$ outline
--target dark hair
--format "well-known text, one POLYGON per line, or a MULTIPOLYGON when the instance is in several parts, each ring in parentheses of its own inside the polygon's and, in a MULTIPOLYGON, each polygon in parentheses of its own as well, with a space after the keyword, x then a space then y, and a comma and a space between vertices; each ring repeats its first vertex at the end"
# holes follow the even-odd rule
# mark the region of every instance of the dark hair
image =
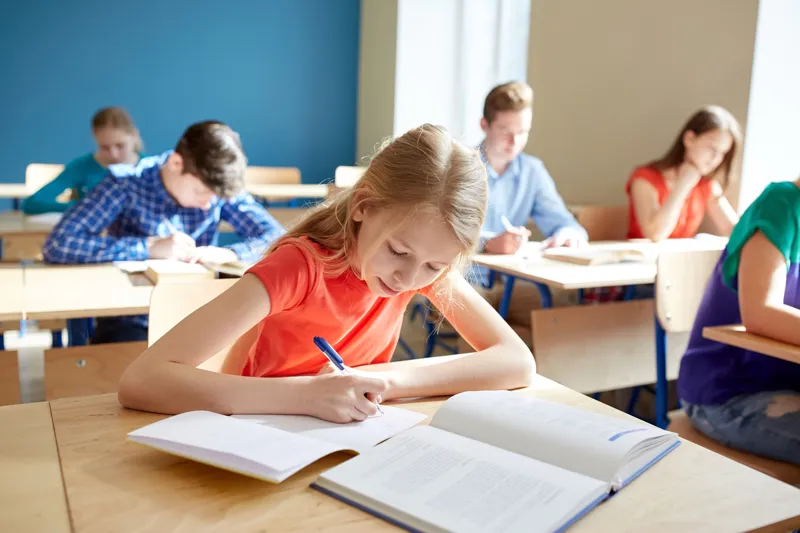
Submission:
POLYGON ((204 121, 192 125, 187 128, 178 142, 174 151, 183 157, 184 172, 195 175, 217 195, 226 198, 237 195, 243 188, 247 162, 238 133, 222 122, 216 121, 204 121))
POLYGON ((106 107, 96 112, 93 116, 91 122, 92 131, 95 132, 104 128, 110 128, 123 131, 131 135, 136 135, 137 139, 134 149, 139 153, 144 151, 143 143, 135 125, 132 119, 125 109, 121 107, 106 107))
POLYGON ((487 122, 491 123, 497 113, 507 111, 520 111, 532 107, 533 103, 533 90, 528 84, 521 82, 508 82, 495 87, 490 91, 485 100, 484 106, 483 115, 487 122))
POLYGON ((723 187, 728 187, 731 175, 733 162, 742 143, 742 137, 740 125, 733 115, 721 106, 705 106, 693 114, 685 124, 670 148, 663 157, 646 165, 660 172, 681 165, 684 161, 686 151, 683 138, 687 131, 692 131, 697 135, 701 135, 707 132, 717 130, 726 131, 731 134, 733 141, 730 149, 726 154, 719 166, 711 173, 711 177, 718 179, 723 187))

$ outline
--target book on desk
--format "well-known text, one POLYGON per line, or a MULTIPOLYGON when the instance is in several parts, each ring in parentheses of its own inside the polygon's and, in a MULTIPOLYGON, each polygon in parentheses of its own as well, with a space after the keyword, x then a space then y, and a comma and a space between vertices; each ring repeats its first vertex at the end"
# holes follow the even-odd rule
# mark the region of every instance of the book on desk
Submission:
POLYGON ((620 490, 680 444, 675 434, 631 420, 619 419, 507 391, 463 392, 446 401, 434 416, 429 426, 415 427, 322 474, 312 487, 405 529, 426 532, 542 532, 563 531, 615 492, 620 490))
POLYGON ((192 411, 167 418, 136 430, 128 434, 129 441, 149 446, 161 451, 273 483, 279 483, 309 465, 325 456, 338 451, 365 452, 377 444, 417 424, 428 417, 416 412, 386 405, 381 416, 369 417, 366 421, 337 424, 308 416, 280 415, 242 415, 231 417, 205 411, 192 411))
POLYGON ((612 264, 628 262, 641 262, 646 261, 648 257, 643 251, 634 249, 608 249, 588 247, 587 248, 567 249, 562 248, 545 250, 542 254, 543 258, 587 266, 591 266, 612 264))

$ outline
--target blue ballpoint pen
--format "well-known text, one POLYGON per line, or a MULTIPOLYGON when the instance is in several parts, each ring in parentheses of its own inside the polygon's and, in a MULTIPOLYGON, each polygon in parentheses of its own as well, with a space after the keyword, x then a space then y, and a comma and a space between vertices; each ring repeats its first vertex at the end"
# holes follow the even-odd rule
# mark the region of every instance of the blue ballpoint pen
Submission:
MULTIPOLYGON (((350 375, 345 366, 342 358, 328 342, 321 337, 315 336, 313 340, 316 346, 337 369, 346 375, 350 375)), ((377 409, 382 415, 384 413, 380 405, 376 402, 377 409)))

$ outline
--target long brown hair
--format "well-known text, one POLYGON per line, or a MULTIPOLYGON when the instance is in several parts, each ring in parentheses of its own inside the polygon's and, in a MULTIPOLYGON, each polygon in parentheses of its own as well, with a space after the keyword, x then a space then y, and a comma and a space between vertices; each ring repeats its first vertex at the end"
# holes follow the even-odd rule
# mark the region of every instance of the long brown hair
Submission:
POLYGON ((103 128, 110 128, 120 130, 132 135, 136 135, 137 139, 136 143, 134 147, 137 153, 143 153, 144 146, 138 131, 132 119, 126 110, 121 107, 106 107, 96 112, 92 118, 91 123, 91 127, 93 132, 103 128))
POLYGON ((712 172, 709 177, 717 179, 724 188, 730 184, 733 164, 742 144, 742 137, 741 128, 735 117, 723 107, 712 105, 702 108, 694 113, 685 124, 668 151, 663 157, 648 164, 648 166, 660 172, 679 166, 684 162, 686 148, 684 144, 684 137, 687 131, 692 131, 697 135, 701 135, 707 132, 717 130, 725 131, 731 134, 733 141, 730 149, 726 154, 719 166, 712 172))
POLYGON ((426 124, 413 129, 394 140, 386 143, 372 159, 364 174, 352 188, 343 191, 327 202, 316 207, 286 234, 272 245, 270 252, 286 240, 306 236, 332 253, 321 257, 314 248, 301 240, 295 241, 308 252, 323 262, 326 275, 333 276, 340 275, 349 268, 348 257, 355 249, 360 223, 353 221, 352 215, 357 208, 372 208, 403 207, 405 216, 412 216, 421 209, 432 209, 448 224, 464 249, 455 267, 463 267, 478 245, 488 197, 488 188, 485 168, 477 151, 454 140, 444 128, 426 124))

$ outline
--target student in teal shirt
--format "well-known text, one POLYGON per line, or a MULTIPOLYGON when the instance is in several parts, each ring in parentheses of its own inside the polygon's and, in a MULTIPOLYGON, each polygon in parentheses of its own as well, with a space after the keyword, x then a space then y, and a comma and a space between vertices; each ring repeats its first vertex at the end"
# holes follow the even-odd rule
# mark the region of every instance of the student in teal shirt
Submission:
POLYGON ((78 157, 67 164, 61 174, 44 186, 24 202, 23 211, 28 215, 52 212, 63 212, 87 195, 108 173, 108 166, 121 163, 136 164, 139 160, 143 147, 139 133, 128 113, 122 107, 110 107, 99 110, 93 117, 91 125, 98 151, 78 157), (66 191, 71 191, 71 198, 69 202, 58 202, 57 197, 66 191))
POLYGON ((771 183, 745 212, 735 227, 706 288, 685 353, 680 364, 678 392, 688 416, 696 428, 710 437, 728 446, 774 459, 800 464, 800 364, 706 339, 701 335, 704 327, 743 323, 749 332, 800 346, 800 178, 794 182, 771 183))

